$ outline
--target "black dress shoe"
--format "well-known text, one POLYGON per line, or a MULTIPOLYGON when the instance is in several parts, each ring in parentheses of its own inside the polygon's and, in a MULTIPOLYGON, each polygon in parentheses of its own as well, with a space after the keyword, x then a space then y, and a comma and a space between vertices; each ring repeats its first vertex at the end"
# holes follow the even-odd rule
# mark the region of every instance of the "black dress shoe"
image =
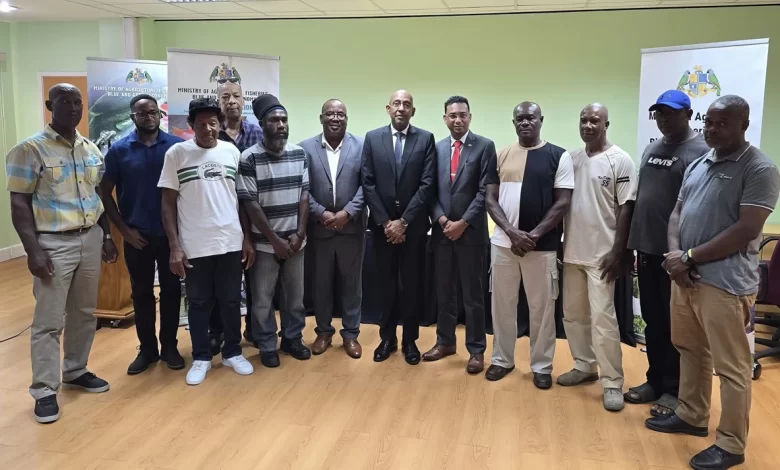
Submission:
POLYGON ((406 362, 411 365, 416 365, 420 363, 421 359, 421 353, 414 342, 402 344, 402 352, 404 355, 406 362))
POLYGON ((724 470, 745 462, 744 454, 733 454, 715 445, 713 445, 693 457, 690 462, 691 467, 697 470, 724 470))
POLYGON ((270 352, 260 352, 260 358, 262 365, 266 367, 271 368, 279 367, 280 363, 279 354, 275 351, 270 352))
POLYGON ((391 340, 382 340, 379 345, 374 352, 374 362, 382 362, 389 358, 392 352, 396 352, 398 348, 398 344, 396 339, 391 340))
POLYGON ((552 388, 552 375, 550 374, 537 373, 533 373, 533 382, 535 386, 539 389, 543 389, 544 390, 552 388))
POLYGON ((144 352, 140 350, 136 358, 129 366, 127 370, 127 375, 136 375, 141 373, 147 370, 149 366, 153 364, 159 360, 159 356, 156 354, 153 355, 144 353, 144 352))
POLYGON ((707 427, 699 427, 691 425, 686 422, 674 413, 665 416, 649 418, 645 421, 646 427, 654 431, 666 433, 680 433, 687 434, 699 437, 705 437, 708 435, 708 431, 707 427))
POLYGON ((280 346, 280 350, 290 355, 294 358, 300 360, 308 360, 311 356, 311 350, 303 344, 302 339, 289 340, 282 338, 280 346))
POLYGON ((507 368, 501 366, 495 365, 490 365, 487 370, 485 374, 486 379, 490 381, 497 381, 503 378, 512 371, 513 371, 515 367, 507 368))
POLYGON ((159 359, 166 363, 168 367, 173 370, 179 370, 185 368, 185 361, 176 348, 175 347, 163 349, 159 359))

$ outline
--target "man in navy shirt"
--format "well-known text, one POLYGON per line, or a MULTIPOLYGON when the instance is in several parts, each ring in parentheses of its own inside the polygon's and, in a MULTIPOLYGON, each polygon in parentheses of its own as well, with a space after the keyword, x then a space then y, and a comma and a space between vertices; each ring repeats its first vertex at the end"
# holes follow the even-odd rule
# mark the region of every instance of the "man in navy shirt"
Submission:
POLYGON ((100 186, 102 200, 110 220, 120 231, 124 239, 125 260, 130 275, 137 333, 140 343, 140 352, 128 368, 128 375, 140 374, 158 360, 163 360, 172 369, 182 369, 186 364, 176 348, 181 295, 180 280, 169 268, 169 244, 162 225, 161 214, 161 191, 157 186, 162 171, 165 155, 169 148, 182 140, 159 129, 161 116, 157 101, 151 96, 142 94, 133 98, 130 104, 131 114, 136 130, 113 145, 106 154, 105 161, 106 170, 100 186), (156 303, 154 294, 155 262, 157 263, 160 288, 160 347, 159 352, 156 334, 156 303), (115 186, 119 208, 112 196, 115 186))

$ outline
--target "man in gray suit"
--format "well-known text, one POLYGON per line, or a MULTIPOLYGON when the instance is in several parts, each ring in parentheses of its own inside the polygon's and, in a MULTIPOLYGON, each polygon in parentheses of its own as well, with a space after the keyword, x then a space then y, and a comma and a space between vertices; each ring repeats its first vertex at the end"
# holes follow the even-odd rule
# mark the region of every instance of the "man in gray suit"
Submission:
POLYGON ((434 250, 438 312, 437 337, 436 345, 422 356, 424 361, 435 361, 456 353, 455 335, 458 313, 462 303, 466 316, 466 347, 470 354, 466 369, 471 375, 481 372, 484 367, 484 353, 486 346, 483 273, 486 247, 488 238, 485 199, 486 188, 485 181, 490 160, 496 158, 496 150, 493 141, 470 132, 471 113, 468 99, 454 95, 445 102, 444 121, 450 131, 450 135, 436 144, 438 163, 436 196, 431 205, 431 218, 433 222, 432 239, 434 250), (457 294, 457 280, 461 283, 462 293, 459 300, 457 294))
POLYGON ((345 350, 351 358, 360 358, 363 350, 357 339, 361 317, 362 289, 362 268, 367 214, 364 210, 364 200, 361 182, 361 154, 364 140, 347 132, 347 108, 341 101, 333 99, 324 103, 320 117, 323 132, 300 143, 309 158, 310 206, 309 238, 314 255, 315 283, 314 290, 314 304, 317 325, 315 329, 317 337, 312 347, 313 354, 322 354, 331 344, 335 330, 332 325, 334 290, 334 277, 338 277, 343 309, 341 333, 345 350))

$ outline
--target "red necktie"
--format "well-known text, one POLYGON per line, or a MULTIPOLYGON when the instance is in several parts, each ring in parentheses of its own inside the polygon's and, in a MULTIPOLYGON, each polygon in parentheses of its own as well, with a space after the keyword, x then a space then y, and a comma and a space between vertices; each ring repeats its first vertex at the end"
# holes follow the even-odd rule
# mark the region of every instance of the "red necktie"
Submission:
POLYGON ((459 162, 460 150, 462 143, 459 139, 454 142, 454 151, 451 160, 451 172, 450 174, 451 178, 451 182, 454 182, 456 175, 459 162))

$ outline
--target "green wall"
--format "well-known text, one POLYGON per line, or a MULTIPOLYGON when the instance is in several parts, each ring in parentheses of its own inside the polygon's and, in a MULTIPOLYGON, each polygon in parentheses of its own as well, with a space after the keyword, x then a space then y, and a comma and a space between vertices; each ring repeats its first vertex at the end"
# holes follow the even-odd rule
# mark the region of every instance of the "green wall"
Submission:
MULTIPOLYGON (((0 52, 6 54, 6 61, 0 63, 0 151, 4 156, 16 141, 16 130, 14 105, 13 82, 11 71, 10 56, 12 48, 11 43, 11 26, 7 23, 0 23, 0 52)), ((4 190, 0 192, 0 248, 16 244, 18 239, 12 227, 9 206, 10 202, 9 193, 4 190)), ((5 181, 5 165, 0 170, 3 182, 5 181)))
MULTIPOLYGON (((780 6, 759 7, 628 11, 395 19, 225 21, 165 21, 139 20, 139 57, 165 61, 167 47, 277 55, 281 57, 281 99, 291 114, 291 140, 297 141, 319 132, 318 114, 322 102, 335 96, 347 102, 351 131, 360 134, 389 122, 383 108, 394 89, 408 88, 416 97, 417 115, 412 122, 434 132, 438 139, 447 135, 441 120, 443 101, 452 94, 466 95, 472 103, 474 131, 494 139, 500 147, 515 140, 510 120, 513 106, 524 99, 540 102, 546 116, 543 137, 566 147, 578 146, 577 118, 580 108, 597 99, 609 106, 611 113, 610 139, 631 153, 635 152, 640 58, 641 48, 770 37, 762 148, 780 164, 780 134, 767 132, 780 118, 780 6)), ((118 57, 123 56, 121 19, 86 23, 21 23, 0 27, 0 52, 9 44, 16 140, 34 133, 41 127, 38 94, 38 72, 85 72, 87 56, 118 57)), ((17 242, 9 221, 6 193, 0 197, 0 247, 17 242)), ((771 216, 769 221, 780 224, 780 210, 771 216)))

